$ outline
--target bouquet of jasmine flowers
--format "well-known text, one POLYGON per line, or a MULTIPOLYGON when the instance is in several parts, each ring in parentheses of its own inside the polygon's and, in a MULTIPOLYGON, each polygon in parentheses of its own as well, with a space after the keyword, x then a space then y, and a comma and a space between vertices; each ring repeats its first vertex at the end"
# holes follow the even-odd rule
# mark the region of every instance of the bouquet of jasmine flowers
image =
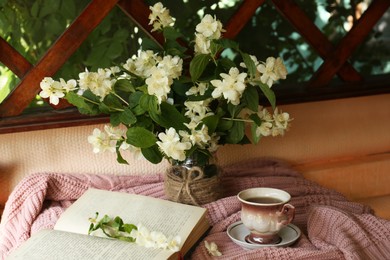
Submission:
POLYGON ((154 31, 158 31, 163 34, 165 41, 162 47, 149 39, 144 39, 137 55, 130 58, 120 66, 99 69, 95 72, 85 71, 80 73, 78 79, 56 81, 49 77, 42 79, 40 97, 48 98, 51 104, 58 104, 60 98, 64 98, 79 109, 81 113, 90 115, 105 114, 110 115, 110 124, 105 126, 103 131, 96 128, 88 139, 95 153, 107 151, 117 152, 118 163, 127 163, 121 154, 122 150, 129 150, 153 163, 160 163, 164 157, 170 161, 183 161, 190 156, 196 155, 199 164, 206 164, 220 145, 258 143, 261 137, 283 135, 289 126, 289 114, 278 110, 275 105, 275 95, 271 88, 276 81, 286 78, 287 72, 281 58, 268 57, 265 61, 260 61, 256 57, 242 51, 236 42, 222 37, 224 30, 221 22, 211 15, 205 15, 195 29, 195 33, 189 40, 174 27, 175 20, 160 2, 149 8, 151 12, 149 19, 154 31), (240 56, 239 61, 235 62, 223 55, 226 48, 240 56), (258 103, 262 94, 269 102, 270 111, 258 103))

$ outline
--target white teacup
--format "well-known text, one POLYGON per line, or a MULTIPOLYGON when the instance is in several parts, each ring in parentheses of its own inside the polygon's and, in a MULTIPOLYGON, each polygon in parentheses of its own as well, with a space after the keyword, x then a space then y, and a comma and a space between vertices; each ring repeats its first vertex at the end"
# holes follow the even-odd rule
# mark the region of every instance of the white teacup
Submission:
POLYGON ((272 188, 265 188, 262 187, 258 188, 253 188, 242 191, 237 195, 242 204, 241 219, 244 225, 250 230, 250 234, 246 238, 247 242, 251 243, 266 244, 278 244, 281 240, 278 234, 281 228, 289 224, 293 220, 295 213, 295 207, 288 203, 291 198, 290 194, 283 190, 272 188))

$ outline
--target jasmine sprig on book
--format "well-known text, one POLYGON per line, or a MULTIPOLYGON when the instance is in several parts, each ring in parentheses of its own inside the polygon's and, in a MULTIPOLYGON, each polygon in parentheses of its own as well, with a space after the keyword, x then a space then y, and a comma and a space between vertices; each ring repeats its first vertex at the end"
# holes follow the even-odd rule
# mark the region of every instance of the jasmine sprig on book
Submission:
POLYGON ((151 231, 145 226, 141 224, 141 223, 137 225, 125 223, 123 221, 119 216, 112 218, 105 214, 104 217, 98 220, 99 213, 97 211, 94 218, 88 218, 91 223, 89 228, 88 235, 92 235, 94 231, 101 230, 108 237, 120 240, 134 243, 138 245, 143 246, 147 248, 157 248, 174 251, 179 251, 181 244, 181 236, 168 237, 161 232, 155 231, 151 231))

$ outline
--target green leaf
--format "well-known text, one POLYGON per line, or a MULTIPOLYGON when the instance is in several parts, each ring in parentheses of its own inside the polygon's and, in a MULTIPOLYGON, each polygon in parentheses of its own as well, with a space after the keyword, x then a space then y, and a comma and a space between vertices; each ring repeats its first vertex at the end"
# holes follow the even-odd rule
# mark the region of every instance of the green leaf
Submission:
POLYGON ((115 226, 120 228, 123 224, 123 222, 122 218, 121 218, 118 216, 117 215, 114 219, 114 223, 116 223, 116 225, 115 226))
POLYGON ((35 18, 39 17, 38 16, 39 11, 40 7, 39 1, 35 1, 32 6, 31 9, 31 16, 35 18))
POLYGON ((119 91, 128 92, 135 92, 135 89, 130 80, 124 79, 120 79, 116 81, 114 85, 114 89, 119 91))
POLYGON ((253 114, 252 114, 248 117, 253 121, 254 121, 255 124, 259 126, 261 125, 262 121, 259 116, 255 113, 253 114))
POLYGON ((154 41, 149 38, 143 38, 142 41, 141 48, 144 50, 152 50, 156 52, 157 52, 161 51, 161 47, 154 41))
POLYGON ((140 107, 145 110, 154 113, 158 113, 158 106, 157 99, 155 96, 147 95, 149 94, 144 94, 140 97, 139 101, 140 107))
POLYGON ((62 8, 61 10, 65 18, 66 17, 71 17, 75 16, 76 12, 76 7, 74 1, 63 1, 62 4, 62 8))
POLYGON ((153 146, 157 141, 157 139, 153 133, 146 129, 141 127, 132 127, 127 130, 126 134, 128 143, 134 146, 142 148, 147 148, 153 146))
POLYGON ((132 230, 137 230, 137 226, 136 226, 132 224, 124 224, 123 226, 123 230, 121 231, 123 231, 130 234, 132 230))
POLYGON ((163 156, 159 149, 157 145, 152 146, 147 148, 141 148, 141 151, 144 157, 150 162, 154 164, 157 164, 161 162, 163 158, 163 156))
POLYGON ((258 111, 259 101, 259 96, 256 87, 249 85, 248 85, 243 94, 243 99, 246 103, 248 108, 256 112, 258 111))
POLYGON ((108 47, 106 51, 106 57, 111 58, 109 59, 114 59, 118 57, 122 54, 123 50, 122 44, 119 42, 113 41, 108 47))
POLYGON ((180 130, 185 130, 186 128, 184 124, 189 120, 177 110, 176 107, 168 103, 164 102, 163 101, 160 105, 160 112, 153 111, 149 111, 149 113, 152 119, 159 125, 167 129, 171 127, 175 128, 177 131, 180 130))
POLYGON ((257 131, 258 125, 256 123, 252 123, 251 126, 251 130, 252 140, 254 144, 258 144, 258 143, 260 140, 262 135, 257 136, 256 133, 256 129, 257 131))
POLYGON ((116 126, 117 126, 121 123, 120 116, 121 113, 119 112, 115 113, 111 113, 110 116, 110 124, 115 127, 116 126))
POLYGON ((121 145, 124 141, 121 141, 117 143, 116 151, 117 157, 117 162, 121 164, 128 164, 128 163, 122 156, 120 152, 120 149, 119 149, 121 145))
POLYGON ((263 82, 257 81, 256 82, 261 90, 264 94, 270 103, 273 109, 275 110, 276 106, 276 98, 274 93, 268 86, 268 85, 261 83, 263 82))
POLYGON ((69 103, 77 107, 80 113, 90 115, 96 115, 100 113, 98 106, 91 103, 87 103, 85 99, 77 94, 73 92, 69 92, 66 94, 66 98, 69 103))
POLYGON ((187 95, 185 94, 190 88, 191 87, 187 84, 183 83, 179 81, 174 81, 171 88, 172 88, 174 92, 181 96, 187 97, 187 95))
POLYGON ((226 139, 228 143, 235 144, 239 143, 243 138, 245 135, 245 123, 240 121, 234 121, 232 127, 228 133, 227 137, 226 139))
POLYGON ((134 107, 138 105, 139 105, 141 97, 145 94, 139 91, 137 91, 135 92, 130 94, 128 102, 129 103, 129 107, 133 108, 134 107))
POLYGON ((240 49, 239 48, 239 47, 238 43, 232 40, 224 38, 222 38, 216 41, 217 42, 225 49, 226 48, 230 48, 236 50, 240 49))
POLYGON ((110 93, 111 94, 106 95, 103 101, 109 108, 117 108, 122 109, 122 104, 118 97, 110 93))
POLYGON ((214 133, 217 127, 219 122, 220 116, 216 115, 211 115, 213 116, 209 116, 202 119, 202 121, 208 128, 208 133, 210 134, 214 133))
POLYGON ((227 108, 228 111, 233 118, 237 117, 237 116, 245 105, 242 103, 241 103, 238 105, 233 105, 232 103, 228 103, 227 108))
POLYGON ((213 41, 210 42, 210 51, 213 55, 218 53, 223 50, 223 48, 218 42, 213 40, 213 41))
POLYGON ((217 61, 218 63, 218 65, 221 70, 228 71, 230 70, 230 68, 238 66, 230 59, 228 58, 221 58, 217 61))
POLYGON ((105 103, 99 103, 98 107, 99 107, 100 112, 107 114, 109 114, 111 110, 110 109, 105 103))
POLYGON ((170 27, 167 27, 163 28, 163 34, 165 38, 165 39, 170 40, 174 40, 174 41, 178 38, 182 37, 183 35, 172 27, 168 26, 170 27))
POLYGON ((248 70, 249 76, 251 77, 255 77, 256 73, 256 67, 254 61, 251 59, 249 54, 242 52, 241 51, 241 55, 246 66, 248 70))
POLYGON ((198 54, 191 60, 190 65, 190 73, 192 81, 194 82, 202 75, 210 60, 210 55, 206 54, 198 54))
POLYGON ((179 44, 177 41, 173 40, 170 40, 166 42, 164 46, 165 49, 167 54, 169 54, 173 56, 177 56, 176 55, 183 58, 184 53, 187 49, 187 48, 179 44))
POLYGON ((233 121, 232 120, 222 119, 220 119, 217 128, 218 131, 224 132, 232 128, 233 124, 233 121))
POLYGON ((125 125, 130 125, 134 124, 137 120, 137 119, 129 107, 126 107, 124 111, 120 113, 119 118, 121 122, 125 125))

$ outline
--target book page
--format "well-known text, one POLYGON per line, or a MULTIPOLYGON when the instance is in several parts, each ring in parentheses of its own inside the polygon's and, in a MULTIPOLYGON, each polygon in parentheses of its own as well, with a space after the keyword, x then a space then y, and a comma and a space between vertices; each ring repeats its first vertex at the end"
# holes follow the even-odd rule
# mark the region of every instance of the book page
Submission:
MULTIPOLYGON (((187 239, 196 224, 201 220, 205 222, 204 218, 206 209, 199 207, 177 203, 165 200, 140 195, 94 189, 89 189, 71 206, 61 215, 54 228, 54 229, 59 230, 83 234, 87 235, 90 223, 88 218, 95 217, 95 213, 99 211, 99 219, 106 214, 112 217, 120 216, 125 223, 129 223, 137 225, 140 223, 147 227, 150 231, 157 231, 161 232, 168 237, 180 236, 183 242, 187 239)), ((201 233, 199 236, 207 230, 207 224, 199 227, 201 233)))
POLYGON ((174 252, 163 250, 146 248, 135 245, 135 244, 122 241, 90 236, 87 240, 85 235, 46 229, 35 234, 8 257, 7 260, 27 259, 31 260, 54 259, 68 260, 81 259, 108 259, 112 260, 119 259, 168 259, 174 252))

